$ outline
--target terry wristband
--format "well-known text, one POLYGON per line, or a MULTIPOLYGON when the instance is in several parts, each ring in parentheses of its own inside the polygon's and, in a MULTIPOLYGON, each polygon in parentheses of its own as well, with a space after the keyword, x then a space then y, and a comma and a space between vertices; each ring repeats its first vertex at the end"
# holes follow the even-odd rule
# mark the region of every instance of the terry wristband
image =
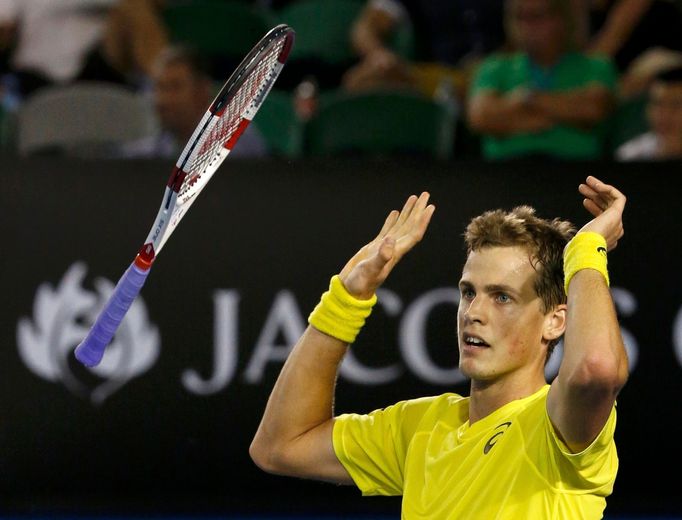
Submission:
POLYGON ((331 278, 329 289, 322 295, 321 300, 309 316, 308 322, 319 331, 349 344, 353 343, 355 339, 365 322, 377 300, 376 294, 367 300, 356 299, 348 293, 337 274, 331 278))
POLYGON ((583 269, 594 269, 601 273, 605 279, 608 286, 609 284, 609 278, 607 268, 607 246, 605 238, 601 235, 595 232, 580 232, 569 241, 564 251, 564 286, 566 294, 568 294, 568 288, 571 280, 575 273, 583 269))

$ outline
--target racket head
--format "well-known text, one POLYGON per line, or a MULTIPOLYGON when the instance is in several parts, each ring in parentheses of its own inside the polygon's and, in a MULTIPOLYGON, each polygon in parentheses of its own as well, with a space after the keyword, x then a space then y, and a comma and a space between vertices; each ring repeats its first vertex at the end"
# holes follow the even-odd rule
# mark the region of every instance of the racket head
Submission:
POLYGON ((233 148, 254 117, 272 88, 286 61, 294 42, 295 32, 288 25, 280 24, 269 31, 246 56, 227 80, 205 113, 177 161, 167 185, 167 192, 161 207, 171 213, 160 233, 151 232, 146 244, 152 243, 156 255, 196 198, 233 148))

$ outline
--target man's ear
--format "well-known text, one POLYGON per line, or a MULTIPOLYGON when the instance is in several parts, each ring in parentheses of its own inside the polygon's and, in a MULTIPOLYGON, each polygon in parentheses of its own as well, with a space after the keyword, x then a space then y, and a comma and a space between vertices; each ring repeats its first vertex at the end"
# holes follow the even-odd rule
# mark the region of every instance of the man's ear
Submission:
POLYGON ((560 304, 555 306, 553 310, 546 315, 545 324, 543 331, 543 339, 547 341, 556 340, 564 334, 566 328, 567 310, 567 304, 560 304))

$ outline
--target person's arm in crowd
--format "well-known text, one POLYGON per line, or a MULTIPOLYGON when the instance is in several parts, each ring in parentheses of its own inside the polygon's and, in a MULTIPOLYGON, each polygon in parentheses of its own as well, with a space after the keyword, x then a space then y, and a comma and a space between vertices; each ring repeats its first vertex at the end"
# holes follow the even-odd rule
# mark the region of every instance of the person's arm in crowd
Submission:
POLYGON ((604 120, 612 110, 615 101, 613 93, 603 86, 594 84, 584 87, 562 92, 535 92, 529 96, 528 104, 557 124, 564 124, 589 128, 604 120))
POLYGON ((350 35, 351 45, 358 54, 363 57, 376 52, 388 52, 387 41, 399 20, 396 18, 396 14, 384 8, 375 5, 370 1, 364 6, 359 15, 352 25, 350 35))
MULTIPOLYGON (((566 273, 568 282, 567 301, 567 323, 564 339, 564 351, 559 371, 551 386, 547 404, 549 417, 561 438, 574 453, 580 452, 591 444, 603 428, 611 412, 618 393, 625 383, 628 375, 628 361, 614 305, 605 274, 600 272, 591 261, 590 255, 600 256, 598 242, 582 242, 583 249, 578 251, 580 256, 572 256, 589 267, 580 266, 572 277, 570 267, 566 273)), ((581 229, 565 250, 569 251, 572 246, 579 247, 575 239, 584 238, 592 239, 583 233, 591 232, 596 234, 610 253, 623 235, 622 216, 626 200, 625 196, 614 187, 606 184, 593 177, 588 177, 585 183, 580 185, 579 190, 584 198, 583 206, 595 217, 581 229)))
POLYGON ((148 76, 152 74, 152 69, 155 61, 161 52, 169 43, 168 31, 163 22, 162 15, 162 6, 159 0, 120 0, 111 13, 107 26, 104 38, 104 51, 107 58, 118 71, 124 73, 142 73, 148 76))
POLYGON ((604 25, 601 29, 591 40, 588 47, 589 52, 598 54, 603 54, 613 57, 620 50, 632 33, 634 29, 645 14, 649 9, 654 0, 619 0, 612 8, 608 14, 604 25))
POLYGON ((472 95, 468 101, 467 116, 469 126, 478 133, 503 136, 521 133, 529 133, 540 132, 549 128, 553 125, 552 120, 538 108, 528 105, 527 92, 522 89, 517 90, 507 94, 500 94, 490 90, 481 91, 472 95))
MULTIPOLYGON (((321 331, 310 325, 292 350, 275 384, 267 403, 264 414, 250 447, 249 452, 255 463, 265 471, 292 476, 352 484, 352 479, 336 456, 333 446, 332 433, 334 421, 333 402, 338 368, 348 348, 348 343, 321 331)), ((428 204, 429 194, 424 192, 419 198, 411 195, 401 212, 395 211, 390 212, 378 236, 354 255, 340 272, 339 279, 344 289, 350 297, 360 301, 370 300, 396 264, 423 237, 435 207, 428 204)))
POLYGON ((11 48, 12 44, 14 43, 17 31, 17 0, 0 0, 0 52, 3 52, 11 48))

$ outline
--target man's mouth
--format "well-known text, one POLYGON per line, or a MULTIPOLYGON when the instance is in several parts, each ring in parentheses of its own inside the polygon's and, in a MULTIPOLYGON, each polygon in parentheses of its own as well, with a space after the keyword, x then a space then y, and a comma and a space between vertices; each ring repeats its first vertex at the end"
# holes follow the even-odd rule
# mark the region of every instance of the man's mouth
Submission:
POLYGON ((470 334, 464 334, 463 338, 465 344, 471 347, 482 348, 491 346, 478 336, 470 334))

